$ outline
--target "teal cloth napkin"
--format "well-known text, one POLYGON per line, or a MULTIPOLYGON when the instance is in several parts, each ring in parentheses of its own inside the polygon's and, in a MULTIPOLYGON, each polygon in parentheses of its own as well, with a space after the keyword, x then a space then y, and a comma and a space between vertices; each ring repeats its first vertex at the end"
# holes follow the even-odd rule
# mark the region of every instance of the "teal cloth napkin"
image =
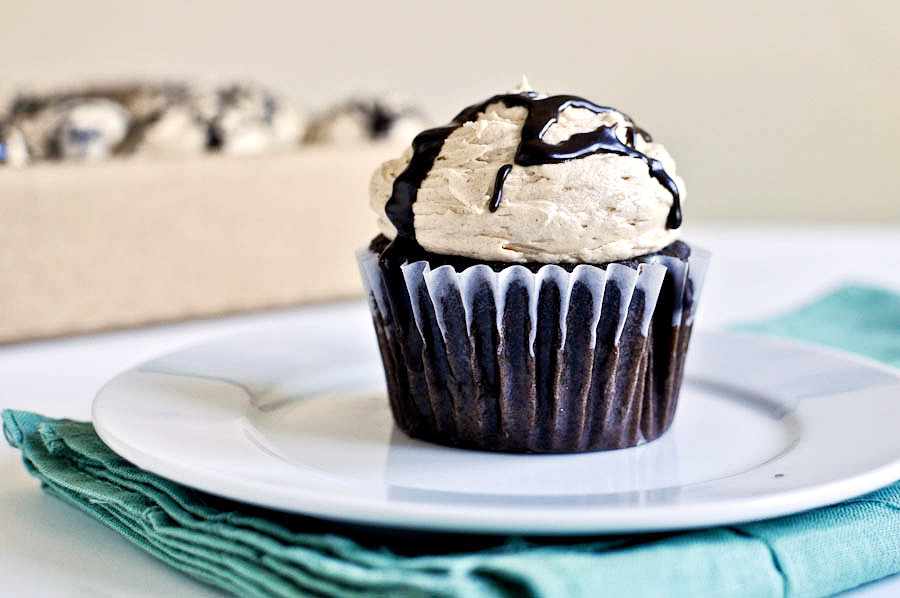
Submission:
MULTIPOLYGON (((755 523, 677 534, 551 540, 422 534, 360 528, 259 509, 194 491, 132 466, 103 445, 89 423, 52 419, 28 412, 4 411, 2 424, 9 443, 21 450, 27 471, 39 479, 45 491, 79 508, 151 554, 191 576, 235 594, 248 597, 333 596, 451 597, 456 596, 610 597, 681 596, 815 597, 829 595, 900 571, 900 483, 847 502, 801 514, 755 523)), ((829 344, 900 366, 900 295, 866 287, 845 287, 794 313, 745 328, 829 344)))

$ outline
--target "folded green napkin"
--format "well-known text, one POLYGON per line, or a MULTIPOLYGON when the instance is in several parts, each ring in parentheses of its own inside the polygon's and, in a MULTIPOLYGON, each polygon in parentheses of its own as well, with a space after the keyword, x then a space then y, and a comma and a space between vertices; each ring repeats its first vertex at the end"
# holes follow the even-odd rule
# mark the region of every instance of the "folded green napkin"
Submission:
MULTIPOLYGON (((679 534, 547 540, 390 532, 349 526, 249 507, 194 491, 134 467, 102 444, 89 423, 50 419, 33 413, 4 411, 2 424, 9 443, 21 450, 26 467, 46 491, 78 507, 155 556, 195 578, 244 597, 313 596, 485 596, 586 597, 689 596, 808 597, 829 595, 900 571, 900 483, 838 505, 768 521, 679 534)), ((826 343, 900 366, 900 296, 871 288, 846 287, 792 314, 746 328, 826 343)))

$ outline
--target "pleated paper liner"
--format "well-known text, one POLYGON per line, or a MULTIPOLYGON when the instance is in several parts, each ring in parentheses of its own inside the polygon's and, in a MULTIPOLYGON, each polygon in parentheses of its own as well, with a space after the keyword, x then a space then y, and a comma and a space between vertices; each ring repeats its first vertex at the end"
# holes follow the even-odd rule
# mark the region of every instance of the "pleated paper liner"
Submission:
POLYGON ((654 440, 667 430, 673 420, 696 303, 708 261, 708 253, 684 245, 686 258, 654 254, 625 263, 575 266, 571 271, 550 264, 533 271, 517 264, 496 270, 484 264, 458 271, 448 264, 433 268, 427 260, 399 264, 381 260, 368 246, 357 253, 384 364, 391 408, 396 424, 410 436, 450 446, 492 451, 548 453, 581 452, 629 447, 654 440))

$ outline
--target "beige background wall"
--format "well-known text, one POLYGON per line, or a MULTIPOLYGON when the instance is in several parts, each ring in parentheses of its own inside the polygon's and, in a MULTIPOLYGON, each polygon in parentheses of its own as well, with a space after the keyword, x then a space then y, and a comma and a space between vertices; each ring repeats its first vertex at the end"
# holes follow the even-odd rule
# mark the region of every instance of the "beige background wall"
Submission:
POLYGON ((247 76, 272 84, 313 108, 350 92, 399 88, 420 96, 435 120, 448 120, 458 108, 514 85, 523 72, 542 91, 576 93, 626 110, 672 150, 689 185, 688 210, 692 217, 727 218, 854 219, 900 222, 900 34, 900 2, 760 1, 751 2, 643 0, 497 3, 464 1, 433 3, 422 0, 396 0, 384 3, 260 1, 237 3, 218 0, 115 2, 92 0, 31 2, 1 1, 0 82, 5 87, 139 76, 190 76, 212 80, 247 76))

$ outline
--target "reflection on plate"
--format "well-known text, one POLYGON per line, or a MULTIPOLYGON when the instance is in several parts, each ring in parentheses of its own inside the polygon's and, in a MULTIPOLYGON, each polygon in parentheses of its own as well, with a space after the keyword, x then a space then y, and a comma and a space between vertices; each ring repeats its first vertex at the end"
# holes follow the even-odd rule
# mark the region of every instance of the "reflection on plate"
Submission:
POLYGON ((900 412, 900 375, 894 370, 850 356, 807 345, 744 334, 714 333, 694 335, 676 420, 668 433, 653 443, 623 450, 575 455, 513 455, 452 449, 410 439, 392 426, 375 340, 363 305, 340 306, 312 323, 217 341, 160 358, 119 375, 100 392, 93 407, 97 432, 118 453, 145 469, 207 492, 272 508, 355 522, 436 530, 544 534, 578 534, 679 529, 739 522, 792 513, 863 494, 900 478, 900 438, 893 429, 900 412))

